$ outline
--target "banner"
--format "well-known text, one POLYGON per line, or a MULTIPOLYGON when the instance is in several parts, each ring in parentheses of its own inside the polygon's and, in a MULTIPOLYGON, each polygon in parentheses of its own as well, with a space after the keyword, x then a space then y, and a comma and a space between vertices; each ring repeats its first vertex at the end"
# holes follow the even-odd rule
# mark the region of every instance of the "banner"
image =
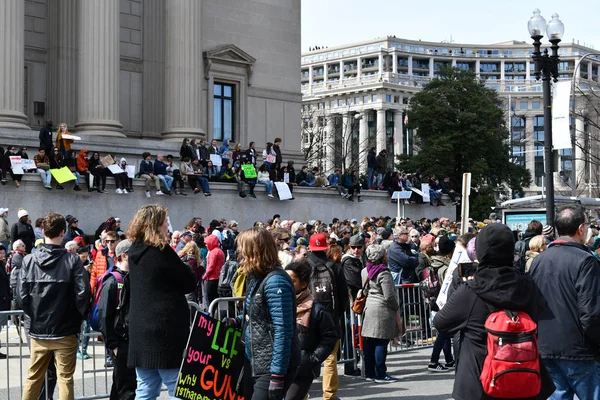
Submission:
POLYGON ((274 182, 274 184, 277 190, 280 200, 288 200, 292 198, 293 197, 287 183, 281 182, 274 182))
POLYGON ((61 184, 76 179, 76 176, 70 171, 68 167, 63 167, 59 169, 50 169, 51 174, 58 183, 61 184))
POLYGON ((446 303, 447 300, 448 290, 451 284, 453 277, 454 270, 458 267, 458 264, 471 262, 464 247, 458 243, 457 243, 451 260, 448 268, 438 296, 436 302, 439 308, 442 309, 446 303))
POLYGON ((210 161, 212 161, 213 165, 213 166, 220 167, 222 166, 222 158, 220 155, 216 154, 211 154, 210 157, 210 161))
POLYGON ((22 175, 24 174, 23 165, 23 159, 19 156, 10 156, 11 168, 13 173, 17 175, 22 175))
POLYGON ((182 399, 223 400, 227 399, 244 400, 243 395, 235 391, 241 378, 243 364, 244 350, 242 343, 242 334, 241 330, 226 327, 219 321, 198 311, 195 316, 174 392, 175 397, 182 399))
POLYGON ((572 147, 570 125, 570 111, 569 111, 571 92, 571 80, 557 82, 553 84, 554 90, 552 105, 552 133, 553 149, 571 149, 572 147))
POLYGON ((245 178, 250 179, 256 178, 257 177, 257 173, 255 168, 253 164, 243 164, 242 167, 242 169, 244 173, 245 178))
POLYGON ((422 192, 424 193, 423 197, 423 201, 426 202, 426 203, 431 201, 430 198, 430 194, 429 190, 430 190, 429 184, 422 184, 421 187, 422 192))

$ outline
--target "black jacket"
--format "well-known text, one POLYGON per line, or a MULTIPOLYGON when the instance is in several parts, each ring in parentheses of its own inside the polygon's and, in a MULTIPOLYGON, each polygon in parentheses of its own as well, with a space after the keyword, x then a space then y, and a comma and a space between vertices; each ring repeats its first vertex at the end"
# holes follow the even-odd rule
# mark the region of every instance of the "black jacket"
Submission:
POLYGON ((302 170, 296 174, 296 183, 299 184, 303 181, 308 181, 308 174, 302 170))
POLYGON ((12 248, 13 243, 20 238, 24 243, 26 248, 26 253, 31 253, 33 247, 35 242, 35 234, 33 228, 30 224, 23 222, 20 220, 14 224, 11 229, 11 240, 10 247, 12 248))
POLYGON ((381 152, 376 158, 376 172, 379 174, 383 174, 386 172, 387 166, 387 158, 381 152))
POLYGON ((75 254, 68 253, 64 247, 50 244, 44 244, 33 254, 25 256, 19 277, 18 290, 22 307, 26 315, 31 318, 30 335, 35 338, 43 339, 60 338, 79 333, 81 322, 85 317, 89 308, 91 292, 89 280, 79 257, 75 254))
POLYGON ((102 285, 98 307, 98 322, 100 330, 103 336, 105 345, 112 350, 119 346, 120 342, 128 340, 128 329, 126 321, 128 321, 129 306, 128 302, 129 298, 129 281, 128 272, 120 270, 118 267, 113 270, 120 273, 123 278, 123 286, 121 290, 121 296, 125 296, 126 299, 123 303, 123 309, 121 313, 118 309, 120 299, 118 295, 117 280, 112 274, 108 276, 102 285))
MULTIPOLYGON (((47 152, 52 149, 53 145, 52 132, 49 126, 46 125, 41 128, 39 133, 40 147, 40 148, 44 148, 47 152)), ((46 155, 50 156, 50 153, 46 155)))
POLYGON ((180 367, 182 355, 188 339, 190 315, 185 295, 196 289, 196 279, 190 268, 181 260, 170 246, 165 246, 162 250, 157 247, 149 246, 139 240, 134 242, 128 252, 129 260, 130 297, 128 366, 155 369, 171 369, 180 367))
MULTIPOLYGON (((7 273, 4 265, 0 265, 0 311, 6 311, 10 310, 11 306, 11 292, 9 282, 9 277, 7 273)), ((4 318, 0 317, 0 321, 4 318)))
POLYGON ((377 167, 376 156, 376 152, 374 151, 369 151, 367 157, 367 162, 368 168, 370 168, 374 169, 377 167))
POLYGON ((273 149, 276 155, 276 159, 275 164, 280 165, 281 165, 282 161, 282 155, 281 151, 280 146, 276 145, 273 145, 272 149, 273 149))
POLYGON ((600 264, 586 247, 562 236, 550 245, 547 250, 539 254, 532 263, 530 275, 548 301, 548 309, 541 314, 538 328, 539 334, 539 347, 543 358, 570 360, 600 360, 600 264))
POLYGON ((182 145, 180 149, 180 157, 182 161, 186 157, 193 161, 196 157, 197 158, 194 151, 193 150, 191 145, 182 145))
POLYGON ((301 355, 300 364, 295 375, 298 376, 316 378, 320 375, 321 363, 332 353, 338 337, 334 323, 330 315, 323 305, 315 301, 311 310, 310 323, 308 328, 297 323, 298 338, 301 355))
POLYGON ((364 266, 362 260, 349 253, 342 256, 341 264, 344 274, 349 291, 350 291, 351 299, 353 301, 355 300, 359 290, 362 289, 363 284, 362 283, 361 273, 364 266))

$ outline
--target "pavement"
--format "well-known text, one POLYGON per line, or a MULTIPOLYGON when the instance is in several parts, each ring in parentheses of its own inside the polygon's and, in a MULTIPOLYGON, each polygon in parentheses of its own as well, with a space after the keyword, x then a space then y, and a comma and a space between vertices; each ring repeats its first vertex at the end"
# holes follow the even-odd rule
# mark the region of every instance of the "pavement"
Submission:
MULTIPOLYGON (((431 373, 426 370, 432 347, 411 350, 392 352, 387 357, 388 374, 400 379, 394 383, 379 384, 367 381, 359 377, 347 377, 343 375, 343 366, 339 366, 340 380, 337 396, 344 400, 399 398, 411 400, 425 399, 430 400, 443 400, 450 399, 454 380, 454 372, 438 373, 431 373)), ((4 327, 0 333, 2 345, 0 351, 9 355, 8 360, 0 360, 0 400, 21 399, 20 383, 26 379, 29 362, 29 354, 26 342, 21 345, 17 331, 13 325, 8 330, 4 327)), ((91 359, 84 361, 78 360, 74 377, 76 397, 100 396, 109 392, 112 380, 112 369, 104 369, 104 343, 92 341, 88 349, 91 359)), ((309 393, 311 399, 322 398, 321 378, 315 380, 309 393)), ((169 399, 167 392, 162 392, 160 399, 169 399)), ((22 331, 23 342, 26 336, 22 331)))

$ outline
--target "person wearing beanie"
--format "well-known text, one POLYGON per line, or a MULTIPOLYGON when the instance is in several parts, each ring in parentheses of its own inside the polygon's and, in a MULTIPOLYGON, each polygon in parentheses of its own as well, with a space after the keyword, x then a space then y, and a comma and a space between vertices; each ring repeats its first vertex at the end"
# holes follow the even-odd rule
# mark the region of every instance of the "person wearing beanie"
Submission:
POLYGON ((378 383, 386 383, 398 381, 397 379, 387 374, 386 360, 389 341, 398 336, 400 332, 397 318, 399 305, 392 275, 387 265, 387 259, 386 250, 380 245, 369 245, 366 250, 367 265, 362 272, 362 277, 367 297, 363 315, 362 329, 361 334, 364 339, 364 360, 365 374, 368 381, 374 381, 378 383))
POLYGON ((548 225, 544 225, 543 229, 542 230, 542 234, 545 238, 546 242, 546 245, 549 245, 555 238, 555 231, 553 226, 548 225))
MULTIPOLYGON (((491 399, 484 394, 480 377, 487 352, 487 334, 484 325, 491 310, 510 310, 527 312, 536 323, 539 315, 546 306, 545 300, 530 277, 522 274, 513 267, 514 239, 512 232, 505 224, 492 224, 483 228, 477 237, 475 244, 476 255, 479 262, 475 275, 464 284, 459 285, 442 309, 435 316, 433 322, 438 331, 453 334, 460 331, 462 338, 459 358, 460 362, 456 365, 456 375, 452 397, 459 400, 491 399)), ((546 399, 551 395, 555 388, 549 375, 543 364, 540 363, 542 388, 540 394, 530 399, 546 399)))
POLYGON ((28 223, 29 215, 27 211, 19 207, 18 214, 18 221, 12 226, 11 231, 10 237, 11 241, 11 247, 16 240, 20 239, 24 242, 26 249, 26 253, 31 253, 34 243, 36 239, 34 230, 32 226, 28 223))

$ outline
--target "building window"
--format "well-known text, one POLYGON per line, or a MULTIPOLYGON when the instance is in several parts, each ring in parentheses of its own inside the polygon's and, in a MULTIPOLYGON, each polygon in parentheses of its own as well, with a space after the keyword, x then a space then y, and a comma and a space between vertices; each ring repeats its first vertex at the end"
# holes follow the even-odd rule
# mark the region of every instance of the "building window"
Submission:
POLYGON ((544 175, 544 116, 534 116, 534 123, 534 166, 535 184, 540 187, 542 186, 544 175))
POLYGON ((392 102, 392 98, 391 95, 386 95, 385 98, 385 102, 389 103, 392 102))
POLYGON ((369 99, 369 96, 365 95, 363 98, 363 103, 368 103, 369 99))
POLYGON ((219 83, 214 83, 214 96, 213 100, 214 106, 214 120, 213 139, 220 140, 220 141, 233 140, 234 114, 234 85, 219 83))
POLYGON ((532 104, 532 109, 540 109, 540 102, 538 101, 533 101, 532 104))
POLYGON ((361 100, 360 101, 360 97, 354 97, 354 103, 356 104, 360 104, 361 100))
POLYGON ((520 109, 523 110, 527 110, 528 108, 528 103, 527 101, 524 101, 520 102, 520 109))
POLYGON ((370 101, 374 102, 377 102, 377 95, 372 95, 372 100, 370 101))

